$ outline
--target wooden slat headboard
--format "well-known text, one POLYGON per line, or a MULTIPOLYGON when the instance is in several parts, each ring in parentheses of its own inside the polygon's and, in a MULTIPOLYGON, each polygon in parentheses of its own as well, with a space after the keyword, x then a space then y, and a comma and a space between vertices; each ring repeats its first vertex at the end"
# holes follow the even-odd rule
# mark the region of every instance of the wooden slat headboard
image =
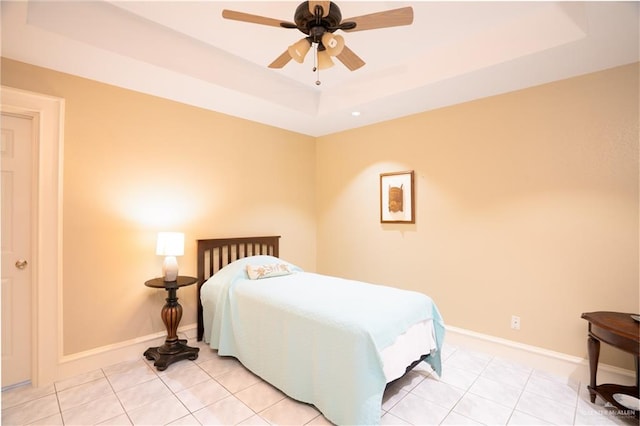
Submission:
POLYGON ((222 268, 235 260, 254 255, 270 255, 275 257, 279 257, 279 240, 280 236, 263 236, 261 237, 246 237, 214 239, 203 239, 197 240, 197 260, 198 288, 197 294, 198 318, 198 328, 197 335, 198 341, 202 340, 204 332, 203 317, 203 310, 200 297, 200 290, 205 281, 222 268))

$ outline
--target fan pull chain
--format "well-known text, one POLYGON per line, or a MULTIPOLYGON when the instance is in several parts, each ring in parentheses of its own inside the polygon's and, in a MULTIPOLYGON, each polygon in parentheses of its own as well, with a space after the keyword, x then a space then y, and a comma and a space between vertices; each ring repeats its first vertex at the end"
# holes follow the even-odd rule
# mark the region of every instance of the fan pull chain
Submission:
POLYGON ((316 78, 315 84, 319 86, 321 83, 319 74, 320 72, 319 67, 317 62, 318 54, 318 44, 314 42, 314 57, 313 59, 314 63, 313 70, 316 74, 316 78))

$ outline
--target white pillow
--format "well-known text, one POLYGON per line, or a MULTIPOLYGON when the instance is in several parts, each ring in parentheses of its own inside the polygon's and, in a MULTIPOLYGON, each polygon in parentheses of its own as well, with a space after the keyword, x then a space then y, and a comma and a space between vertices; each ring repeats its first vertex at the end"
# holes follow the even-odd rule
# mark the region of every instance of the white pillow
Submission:
POLYGON ((289 266, 289 265, 282 263, 274 263, 272 264, 266 264, 256 265, 246 264, 246 270, 248 275, 251 280, 273 277, 291 274, 293 272, 289 266))

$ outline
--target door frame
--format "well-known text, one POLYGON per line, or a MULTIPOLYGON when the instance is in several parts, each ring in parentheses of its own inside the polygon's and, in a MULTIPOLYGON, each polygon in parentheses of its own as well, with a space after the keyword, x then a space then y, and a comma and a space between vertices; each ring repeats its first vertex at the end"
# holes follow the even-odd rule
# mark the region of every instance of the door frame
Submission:
POLYGON ((32 165, 32 199, 35 213, 32 218, 32 246, 31 263, 33 267, 32 276, 32 373, 31 381, 34 387, 44 386, 52 383, 56 380, 60 361, 62 357, 62 230, 63 140, 65 103, 64 99, 4 86, 0 86, 0 107, 2 111, 29 116, 33 118, 35 141, 32 165))

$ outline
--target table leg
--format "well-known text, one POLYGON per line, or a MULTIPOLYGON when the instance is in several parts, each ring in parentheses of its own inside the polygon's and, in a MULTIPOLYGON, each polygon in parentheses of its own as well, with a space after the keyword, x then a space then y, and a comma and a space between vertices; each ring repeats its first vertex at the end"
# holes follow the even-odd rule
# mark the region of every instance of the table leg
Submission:
POLYGON ((637 388, 639 393, 640 391, 640 356, 636 356, 636 390, 637 388))
POLYGON ((588 350, 590 373, 590 384, 588 388, 590 395, 590 399, 591 403, 595 403, 597 382, 596 381, 598 361, 599 361, 600 345, 600 341, 590 336, 589 335, 588 342, 588 350))
POLYGON ((161 312, 161 317, 165 325, 167 333, 167 337, 164 344, 160 347, 150 348, 143 355, 150 360, 155 360, 154 364, 159 371, 165 370, 171 363, 184 359, 196 360, 198 356, 199 348, 190 347, 186 345, 187 341, 178 339, 177 331, 182 315, 182 306, 178 303, 178 299, 176 293, 176 288, 167 288, 168 296, 161 312))
POLYGON ((168 291, 168 296, 166 299, 166 303, 163 307, 161 313, 161 317, 165 325, 167 332, 167 337, 163 349, 165 353, 172 353, 177 345, 178 342, 177 329, 182 317, 182 306, 178 303, 178 299, 176 295, 176 289, 170 288, 168 291))

